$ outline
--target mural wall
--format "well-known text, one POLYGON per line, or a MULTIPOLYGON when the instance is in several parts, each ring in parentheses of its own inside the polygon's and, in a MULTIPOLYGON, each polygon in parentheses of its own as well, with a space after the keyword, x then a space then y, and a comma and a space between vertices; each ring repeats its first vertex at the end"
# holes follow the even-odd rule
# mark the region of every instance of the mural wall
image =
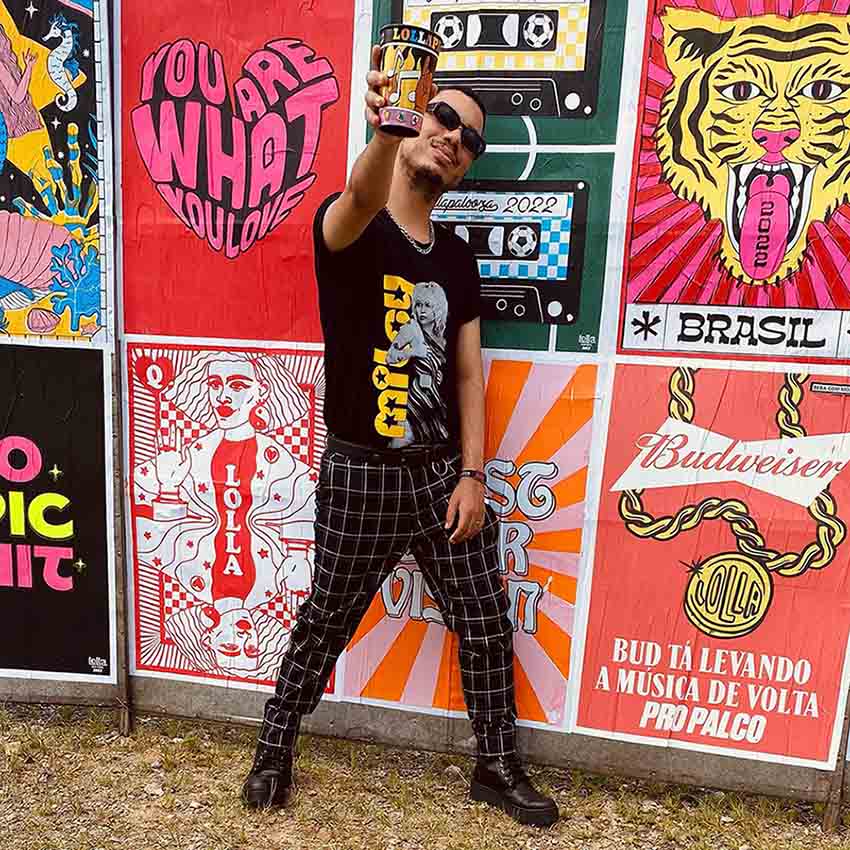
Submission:
MULTIPOLYGON (((385 23, 401 20, 431 28, 444 38, 436 82, 474 86, 488 106, 488 149, 461 186, 441 198, 434 216, 471 245, 481 273, 488 419, 486 461, 488 499, 502 521, 499 555, 515 636, 519 723, 541 729, 823 768, 834 766, 848 683, 848 514, 850 299, 844 279, 850 250, 847 196, 850 0, 695 0, 685 6, 668 0, 364 0, 314 4, 307 16, 292 4, 243 3, 239 15, 224 20, 210 0, 188 6, 168 0, 154 9, 128 3, 120 16, 120 145, 125 437, 133 674, 268 692, 313 571, 314 490, 325 442, 323 352, 312 257, 311 219, 367 142, 361 99, 370 46, 385 23)), ((464 713, 456 648, 416 562, 408 555, 385 583, 339 663, 324 698, 441 716, 464 713)), ((39 304, 14 308, 59 318, 54 336, 91 327, 91 315, 61 299, 98 243, 60 216, 99 222, 82 121, 72 142, 55 90, 41 110, 51 142, 52 193, 45 196, 37 153, 22 170, 11 133, 8 160, 33 183, 4 213, 43 229, 57 269, 39 304)))

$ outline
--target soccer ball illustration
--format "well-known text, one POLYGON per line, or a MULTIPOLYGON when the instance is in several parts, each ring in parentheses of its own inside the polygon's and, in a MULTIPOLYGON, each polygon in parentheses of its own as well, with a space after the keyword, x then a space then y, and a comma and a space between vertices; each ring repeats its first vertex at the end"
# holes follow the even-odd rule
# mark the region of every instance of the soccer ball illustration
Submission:
POLYGON ((446 15, 438 20, 435 26, 435 31, 443 40, 443 45, 444 49, 451 49, 460 44, 464 34, 464 26, 462 21, 457 15, 446 15))
POLYGON ((526 21, 523 27, 523 35, 526 42, 529 46, 535 49, 539 49, 544 47, 549 44, 555 34, 555 26, 554 22, 550 16, 544 13, 533 13, 526 21))
POLYGON ((521 225, 513 230, 508 237, 508 247, 510 251, 515 257, 522 258, 530 256, 537 246, 537 237, 533 229, 526 225, 521 225))

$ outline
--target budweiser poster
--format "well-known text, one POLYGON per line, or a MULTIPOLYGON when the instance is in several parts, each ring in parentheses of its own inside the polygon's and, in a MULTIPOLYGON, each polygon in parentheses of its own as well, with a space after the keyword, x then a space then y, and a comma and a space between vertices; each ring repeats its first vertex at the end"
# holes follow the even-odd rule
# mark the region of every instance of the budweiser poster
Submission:
POLYGON ((124 299, 126 330, 137 333, 236 339, 319 341, 320 335, 312 261, 312 218, 323 197, 344 187, 354 15, 353 0, 317 4, 269 3, 247 0, 232 8, 210 0, 187 4, 168 0, 159 4, 129 3, 122 5, 121 65, 124 299))
POLYGON ((616 370, 592 579, 585 584, 589 607, 576 721, 578 732, 823 767, 834 763, 843 712, 850 605, 846 574, 848 560, 847 519, 850 514, 850 381, 798 372, 779 373, 623 364, 616 370))
MULTIPOLYGON (((549 728, 564 728, 587 477, 595 400, 596 366, 559 363, 536 363, 492 357, 485 360, 487 417, 486 470, 491 506, 501 520, 500 564, 510 604, 509 616, 514 629, 516 698, 519 720, 549 728)), ((345 655, 344 696, 428 713, 465 712, 456 636, 447 630, 423 573, 409 555, 402 560, 373 602, 345 655)))

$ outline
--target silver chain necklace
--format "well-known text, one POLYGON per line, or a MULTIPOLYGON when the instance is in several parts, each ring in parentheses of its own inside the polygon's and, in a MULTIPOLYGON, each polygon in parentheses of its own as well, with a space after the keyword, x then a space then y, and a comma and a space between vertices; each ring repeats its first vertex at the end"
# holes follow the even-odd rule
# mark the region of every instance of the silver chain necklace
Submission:
POLYGON ((408 232, 394 217, 388 208, 385 207, 387 213, 395 225, 418 253, 425 255, 429 254, 433 248, 435 243, 435 232, 433 223, 429 218, 429 241, 424 247, 411 236, 408 232))

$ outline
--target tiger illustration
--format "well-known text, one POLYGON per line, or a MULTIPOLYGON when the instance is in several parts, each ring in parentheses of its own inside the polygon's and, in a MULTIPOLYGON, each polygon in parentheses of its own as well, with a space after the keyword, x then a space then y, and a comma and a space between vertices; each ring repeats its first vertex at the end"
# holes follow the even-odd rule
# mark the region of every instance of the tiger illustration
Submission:
POLYGON ((850 164, 850 134, 846 123, 850 112, 850 17, 833 14, 805 14, 789 19, 771 15, 726 20, 706 12, 668 7, 662 19, 664 54, 673 79, 663 98, 656 144, 665 179, 679 197, 699 203, 708 218, 724 222, 720 260, 737 280, 750 285, 775 284, 799 268, 803 259, 810 223, 827 220, 837 206, 847 201, 850 164))

